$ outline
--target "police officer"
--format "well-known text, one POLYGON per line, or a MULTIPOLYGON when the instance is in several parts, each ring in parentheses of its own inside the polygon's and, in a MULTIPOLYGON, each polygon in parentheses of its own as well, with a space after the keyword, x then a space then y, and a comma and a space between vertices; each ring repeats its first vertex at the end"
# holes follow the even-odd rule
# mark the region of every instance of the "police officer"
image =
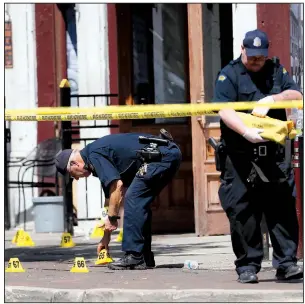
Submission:
MULTIPOLYGON (((293 195, 294 179, 290 161, 285 161, 284 148, 271 141, 266 142, 259 134, 264 130, 246 127, 233 109, 224 109, 219 112, 221 131, 221 183, 219 191, 219 197, 223 208, 226 213, 230 223, 232 246, 237 259, 235 263, 239 283, 254 283, 258 282, 257 274, 260 270, 263 257, 262 239, 260 227, 263 212, 264 212, 273 247, 273 266, 277 269, 276 276, 279 280, 303 278, 303 270, 297 263, 296 255, 298 243, 298 225, 295 202, 293 195)), ((259 107, 247 112, 260 117, 268 116, 280 120, 286 120, 285 109, 269 109, 268 104, 285 100, 301 100, 303 95, 284 67, 272 60, 267 59, 269 44, 267 34, 259 30, 254 30, 246 33, 241 49, 241 56, 237 59, 232 61, 220 71, 216 81, 213 102, 248 101, 254 101, 267 104, 265 108, 259 107)))
POLYGON ((81 150, 64 149, 56 158, 56 167, 61 174, 70 176, 77 180, 83 177, 87 177, 91 174, 99 178, 106 198, 109 199, 108 218, 105 222, 105 234, 108 238, 100 242, 106 247, 109 240, 109 233, 118 228, 119 206, 124 198, 124 219, 123 226, 124 235, 121 249, 126 253, 121 259, 108 265, 112 269, 143 269, 154 267, 155 263, 151 247, 151 214, 150 205, 163 188, 170 182, 179 168, 181 160, 181 152, 169 133, 162 129, 159 137, 148 134, 131 133, 107 135, 91 143, 81 150), (126 187, 128 188, 123 198, 123 194, 126 187))

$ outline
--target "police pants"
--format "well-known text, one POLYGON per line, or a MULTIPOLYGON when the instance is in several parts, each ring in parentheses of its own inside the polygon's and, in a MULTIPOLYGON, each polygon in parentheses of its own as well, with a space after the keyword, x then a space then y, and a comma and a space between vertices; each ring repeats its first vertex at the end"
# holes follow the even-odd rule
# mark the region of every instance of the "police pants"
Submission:
POLYGON ((271 166, 272 173, 279 172, 284 181, 280 182, 260 183, 252 186, 247 185, 245 172, 249 172, 250 164, 239 161, 238 169, 227 159, 226 168, 222 174, 222 181, 219 191, 219 195, 222 206, 226 213, 230 222, 231 236, 233 250, 237 258, 235 262, 236 270, 238 274, 246 270, 260 271, 263 257, 263 250, 261 230, 261 221, 263 211, 265 216, 273 248, 273 266, 277 269, 285 269, 297 261, 296 257, 298 242, 298 224, 296 212, 295 199, 292 194, 294 185, 293 171, 283 163, 278 163, 271 166))
POLYGON ((181 160, 181 152, 175 144, 171 143, 169 147, 160 147, 160 150, 163 155, 162 162, 155 162, 147 164, 147 172, 143 175, 137 173, 125 195, 124 206, 124 220, 123 229, 124 233, 122 245, 122 250, 126 252, 130 251, 139 252, 147 252, 151 251, 151 204, 164 187, 171 181, 179 168, 181 160))

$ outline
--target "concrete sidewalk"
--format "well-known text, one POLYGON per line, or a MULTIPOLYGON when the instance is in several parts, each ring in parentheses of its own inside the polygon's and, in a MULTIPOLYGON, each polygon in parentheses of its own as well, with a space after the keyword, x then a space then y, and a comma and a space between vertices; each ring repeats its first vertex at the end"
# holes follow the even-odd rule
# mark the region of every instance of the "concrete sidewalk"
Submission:
MULTIPOLYGON (((275 273, 270 262, 264 262, 262 270, 259 274, 260 284, 244 285, 237 283, 237 276, 234 270, 234 255, 231 248, 230 236, 219 236, 198 238, 192 234, 153 236, 153 249, 157 266, 155 269, 142 271, 112 271, 104 266, 95 266, 97 239, 93 240, 81 233, 76 235, 73 239, 76 244, 74 248, 59 248, 61 234, 30 234, 37 246, 25 248, 18 247, 10 242, 15 232, 11 231, 5 233, 5 257, 6 265, 9 258, 18 257, 26 273, 5 273, 5 298, 7 302, 235 302, 303 302, 303 280, 290 283, 280 283, 273 278, 275 273), (75 273, 69 273, 75 257, 84 257, 89 270, 87 274, 75 273), (186 259, 196 260, 200 266, 198 270, 186 270, 182 268, 186 259)), ((115 259, 121 256, 121 244, 111 241, 111 254, 115 259)))

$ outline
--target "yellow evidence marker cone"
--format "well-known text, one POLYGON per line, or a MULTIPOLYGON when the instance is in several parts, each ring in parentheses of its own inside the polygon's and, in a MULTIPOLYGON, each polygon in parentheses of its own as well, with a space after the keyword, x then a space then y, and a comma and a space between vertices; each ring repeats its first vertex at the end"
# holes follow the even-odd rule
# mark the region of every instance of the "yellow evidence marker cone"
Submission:
POLYGON ((104 227, 98 227, 103 225, 105 221, 105 218, 107 218, 108 212, 108 207, 103 207, 102 209, 102 213, 100 221, 100 223, 96 224, 96 225, 93 231, 90 236, 90 238, 102 238, 104 235, 104 227))
POLYGON ((116 242, 122 242, 123 238, 123 228, 122 228, 119 233, 116 239, 116 242))
POLYGON ((22 247, 30 247, 35 246, 35 244, 31 238, 28 232, 23 232, 20 237, 19 235, 17 241, 17 246, 22 247))
POLYGON ((70 233, 63 233, 62 235, 61 244, 60 246, 64 248, 70 248, 75 246, 75 242, 74 244, 72 237, 70 233))
POLYGON ((105 222, 105 218, 106 220, 108 216, 108 207, 103 207, 102 209, 101 220, 100 218, 101 224, 102 226, 105 222))
POLYGON ((10 258, 8 265, 8 266, 5 271, 6 272, 10 272, 14 273, 25 272, 25 271, 22 266, 18 258, 10 258))
POLYGON ((99 228, 100 224, 96 224, 96 225, 90 236, 90 238, 100 238, 104 236, 104 229, 100 227, 99 228))
POLYGON ((110 263, 114 262, 113 261, 113 260, 110 256, 110 255, 106 249, 102 249, 99 254, 98 257, 97 261, 96 259, 95 265, 104 265, 110 263))
POLYGON ((17 243, 19 237, 20 238, 24 232, 24 230, 22 229, 18 229, 18 230, 12 240, 12 243, 15 244, 17 243))
POLYGON ((103 207, 102 209, 102 213, 101 220, 104 221, 102 220, 108 216, 108 207, 103 207))
POLYGON ((76 257, 74 263, 73 267, 71 268, 70 272, 77 273, 88 273, 89 271, 86 265, 85 259, 82 257, 76 257))

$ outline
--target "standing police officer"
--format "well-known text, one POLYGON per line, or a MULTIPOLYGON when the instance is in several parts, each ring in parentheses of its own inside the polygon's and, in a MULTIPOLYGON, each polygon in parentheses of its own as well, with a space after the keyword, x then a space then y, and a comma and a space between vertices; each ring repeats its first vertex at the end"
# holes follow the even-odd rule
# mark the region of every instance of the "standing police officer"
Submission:
POLYGON ((108 235, 118 227, 119 212, 120 204, 124 198, 124 218, 123 227, 124 235, 121 249, 126 252, 122 259, 107 266, 112 269, 144 269, 156 266, 151 248, 151 212, 150 205, 163 188, 171 181, 180 166, 181 158, 181 152, 169 133, 162 129, 159 137, 147 134, 130 133, 109 135, 101 138, 88 145, 80 151, 69 149, 64 150, 56 157, 56 167, 61 174, 70 176, 76 179, 87 177, 91 174, 99 178, 106 198, 109 199, 108 218, 105 222, 105 238, 100 242, 107 248, 110 239, 108 235), (124 189, 128 188, 124 197, 124 189))
MULTIPOLYGON (((219 111, 221 131, 221 185, 219 191, 220 200, 230 222, 232 246, 237 259, 235 263, 239 283, 258 283, 257 274, 260 270, 263 257, 262 239, 260 227, 263 212, 264 212, 273 247, 273 265, 277 270, 276 275, 277 279, 290 279, 303 278, 303 270, 297 263, 296 255, 298 243, 298 224, 293 193, 294 179, 290 161, 285 161, 285 153, 284 148, 273 142, 266 142, 259 134, 264 130, 253 128, 247 128, 232 108, 219 111)), ((219 74, 215 85, 214 102, 247 101, 256 101, 267 104, 285 100, 302 100, 302 95, 297 86, 283 66, 267 58, 269 44, 267 34, 259 30, 255 30, 246 33, 241 50, 241 56, 224 67, 219 74)), ((267 116, 277 119, 286 120, 286 114, 284 109, 270 110, 266 107, 254 108, 252 114, 261 117, 267 116)))

